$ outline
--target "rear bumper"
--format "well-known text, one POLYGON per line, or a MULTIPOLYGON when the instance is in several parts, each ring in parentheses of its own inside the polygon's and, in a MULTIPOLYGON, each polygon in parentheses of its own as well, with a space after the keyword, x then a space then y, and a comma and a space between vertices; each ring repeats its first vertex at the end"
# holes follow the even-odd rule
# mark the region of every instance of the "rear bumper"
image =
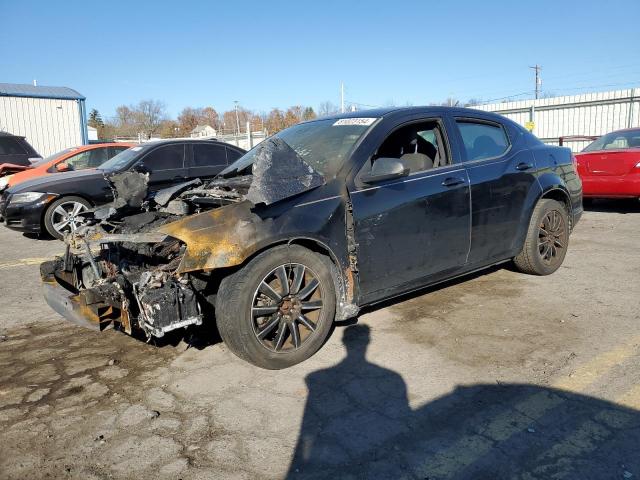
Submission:
POLYGON ((640 198, 640 174, 629 174, 617 177, 611 176, 592 176, 583 178, 582 182, 583 186, 583 193, 584 197, 595 198, 640 198))

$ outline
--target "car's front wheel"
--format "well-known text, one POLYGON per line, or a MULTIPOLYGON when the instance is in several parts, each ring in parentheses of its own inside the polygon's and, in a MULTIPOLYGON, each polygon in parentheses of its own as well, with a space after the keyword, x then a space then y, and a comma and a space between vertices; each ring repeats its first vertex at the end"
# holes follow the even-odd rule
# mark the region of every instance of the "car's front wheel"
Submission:
POLYGON ((75 196, 63 197, 51 203, 45 212, 44 217, 44 225, 47 232, 55 238, 63 239, 65 233, 74 232, 80 224, 80 219, 79 215, 91 208, 91 204, 83 198, 75 196))
POLYGON ((541 199, 535 207, 531 217, 529 227, 523 248, 520 254, 514 258, 515 265, 521 272, 538 275, 549 275, 558 269, 564 260, 567 251, 569 240, 569 220, 567 211, 564 205, 556 200, 548 199, 541 199))
POLYGON ((322 346, 330 331, 334 319, 336 306, 335 281, 335 268, 329 258, 297 245, 275 247, 260 254, 241 269, 223 280, 216 296, 216 319, 219 332, 226 345, 237 355, 253 364, 266 369, 279 369, 291 366, 309 358, 322 346))

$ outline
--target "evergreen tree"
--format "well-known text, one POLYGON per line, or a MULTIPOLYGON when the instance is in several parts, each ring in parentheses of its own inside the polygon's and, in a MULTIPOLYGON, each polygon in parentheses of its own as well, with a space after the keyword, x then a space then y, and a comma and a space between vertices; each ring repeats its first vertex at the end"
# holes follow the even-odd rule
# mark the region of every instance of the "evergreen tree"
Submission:
POLYGON ((97 109, 92 109, 89 115, 88 125, 92 127, 97 129, 103 127, 104 127, 104 123, 99 112, 98 113, 97 109))

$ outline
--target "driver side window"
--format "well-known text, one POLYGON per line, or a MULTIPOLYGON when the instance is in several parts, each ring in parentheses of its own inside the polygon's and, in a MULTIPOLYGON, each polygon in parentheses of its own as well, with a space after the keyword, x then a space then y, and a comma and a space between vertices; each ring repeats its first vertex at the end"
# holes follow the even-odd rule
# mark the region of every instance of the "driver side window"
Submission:
POLYGON ((409 175, 450 164, 444 143, 442 131, 438 121, 433 120, 415 123, 400 128, 389 135, 378 149, 374 157, 374 163, 377 158, 391 158, 398 159, 409 171, 409 175))

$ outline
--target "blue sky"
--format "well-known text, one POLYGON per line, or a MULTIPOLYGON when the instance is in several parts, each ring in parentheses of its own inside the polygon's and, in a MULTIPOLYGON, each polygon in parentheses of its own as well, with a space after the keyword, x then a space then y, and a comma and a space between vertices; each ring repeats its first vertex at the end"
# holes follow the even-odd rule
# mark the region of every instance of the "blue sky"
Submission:
POLYGON ((317 106, 326 99, 338 105, 341 80, 345 83, 346 101, 375 106, 421 104, 443 100, 449 96, 464 100, 472 97, 491 100, 534 90, 532 64, 542 64, 543 90, 560 94, 640 86, 640 0, 599 2, 571 1, 352 1, 190 1, 174 2, 116 1, 100 2, 0 0, 0 82, 29 83, 35 78, 40 85, 70 86, 86 96, 88 108, 98 108, 106 118, 114 114, 116 106, 150 98, 164 101, 170 114, 175 115, 185 106, 212 106, 220 112, 232 108, 234 99, 248 109, 262 111, 298 104, 317 106))

